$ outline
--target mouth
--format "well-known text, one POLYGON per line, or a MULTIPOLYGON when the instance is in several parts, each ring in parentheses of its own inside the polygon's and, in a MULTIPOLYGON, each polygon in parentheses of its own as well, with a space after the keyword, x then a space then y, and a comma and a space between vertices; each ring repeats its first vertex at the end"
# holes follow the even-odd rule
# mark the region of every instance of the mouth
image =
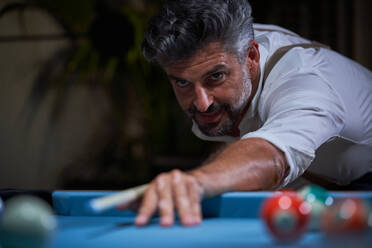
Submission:
POLYGON ((196 120, 200 123, 204 124, 208 124, 215 123, 219 122, 222 117, 223 111, 223 109, 221 109, 219 110, 214 112, 208 113, 197 113, 195 116, 196 120))

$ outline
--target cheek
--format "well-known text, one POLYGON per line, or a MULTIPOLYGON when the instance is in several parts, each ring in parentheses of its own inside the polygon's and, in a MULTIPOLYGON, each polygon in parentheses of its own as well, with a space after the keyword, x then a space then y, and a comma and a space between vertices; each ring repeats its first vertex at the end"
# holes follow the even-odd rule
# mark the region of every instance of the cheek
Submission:
POLYGON ((238 101, 244 93, 243 91, 244 91, 248 90, 242 85, 245 84, 245 77, 244 79, 243 75, 237 75, 233 80, 231 85, 231 89, 228 94, 230 95, 230 98, 233 103, 237 103, 235 102, 238 101))
POLYGON ((219 104, 231 104, 234 93, 234 89, 227 87, 220 87, 214 91, 214 96, 215 102, 217 102, 219 104))
POLYGON ((232 83, 230 82, 223 85, 223 86, 216 89, 214 94, 215 96, 215 100, 221 104, 233 104, 238 99, 241 94, 242 89, 241 85, 237 83, 232 83))

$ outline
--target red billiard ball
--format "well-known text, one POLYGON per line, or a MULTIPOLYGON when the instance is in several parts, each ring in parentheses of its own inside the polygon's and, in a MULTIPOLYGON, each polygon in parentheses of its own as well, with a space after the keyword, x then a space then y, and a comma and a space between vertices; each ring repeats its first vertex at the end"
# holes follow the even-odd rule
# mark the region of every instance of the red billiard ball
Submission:
POLYGON ((291 241, 295 241, 300 238, 305 231, 309 222, 311 209, 308 203, 304 201, 302 197, 295 192, 284 191, 282 192, 278 192, 273 195, 265 200, 261 208, 261 216, 266 226, 269 231, 277 240, 286 242, 291 241))
POLYGON ((324 232, 328 234, 338 234, 343 233, 358 232, 363 231, 367 229, 369 225, 369 219, 370 207, 366 202, 359 198, 344 198, 337 201, 324 212, 321 219, 321 227, 324 232))

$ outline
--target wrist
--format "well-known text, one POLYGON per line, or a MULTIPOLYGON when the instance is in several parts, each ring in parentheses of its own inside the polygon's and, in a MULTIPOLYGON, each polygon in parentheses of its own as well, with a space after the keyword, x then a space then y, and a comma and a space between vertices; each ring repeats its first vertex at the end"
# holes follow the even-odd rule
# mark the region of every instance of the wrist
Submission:
POLYGON ((211 197, 215 196, 224 192, 222 189, 221 191, 222 185, 220 180, 216 180, 216 178, 211 178, 214 176, 210 174, 212 173, 207 173, 204 171, 203 172, 203 167, 190 171, 189 174, 193 176, 199 185, 201 198, 211 197))
POLYGON ((194 169, 196 170, 189 171, 188 174, 192 176, 195 180, 198 186, 199 190, 200 199, 202 199, 206 197, 210 197, 211 196, 207 186, 207 181, 206 183, 207 177, 207 176, 204 172, 199 169, 194 169))

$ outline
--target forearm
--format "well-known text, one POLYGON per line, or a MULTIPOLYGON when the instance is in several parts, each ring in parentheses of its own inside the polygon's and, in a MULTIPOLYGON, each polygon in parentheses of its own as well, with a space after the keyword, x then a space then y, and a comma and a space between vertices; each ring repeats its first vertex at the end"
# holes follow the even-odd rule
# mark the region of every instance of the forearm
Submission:
POLYGON ((143 196, 135 223, 140 226, 145 225, 150 219, 153 214, 158 210, 161 217, 160 224, 164 226, 168 226, 174 224, 174 210, 176 209, 183 225, 187 226, 200 224, 202 216, 200 201, 202 197, 211 196, 230 191, 243 191, 273 189, 283 180, 287 166, 285 160, 284 154, 270 143, 262 139, 255 139, 251 139, 241 140, 225 147, 222 152, 218 153, 199 168, 186 173, 179 170, 174 170, 170 172, 158 175, 148 186, 143 196))
POLYGON ((225 147, 225 149, 201 167, 189 172, 196 177, 204 190, 203 195, 210 196, 230 191, 270 190, 276 188, 282 181, 286 175, 288 170, 288 166, 283 152, 270 143, 262 139, 256 138, 251 138, 237 141, 225 147))

